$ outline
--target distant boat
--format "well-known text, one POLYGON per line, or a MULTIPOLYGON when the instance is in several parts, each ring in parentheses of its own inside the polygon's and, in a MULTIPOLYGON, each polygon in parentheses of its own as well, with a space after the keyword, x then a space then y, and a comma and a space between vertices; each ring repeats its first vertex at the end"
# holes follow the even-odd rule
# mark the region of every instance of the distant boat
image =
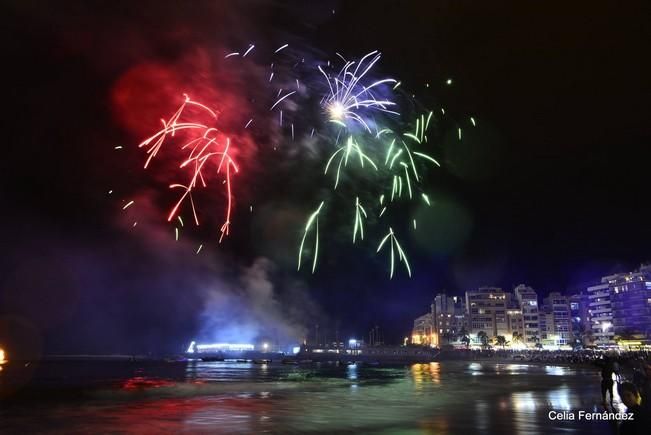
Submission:
POLYGON ((201 360, 205 362, 211 362, 220 361, 224 361, 224 357, 220 356, 203 356, 205 357, 201 357, 201 360))
POLYGON ((272 362, 272 360, 270 359, 254 359, 253 362, 255 364, 267 364, 272 362))

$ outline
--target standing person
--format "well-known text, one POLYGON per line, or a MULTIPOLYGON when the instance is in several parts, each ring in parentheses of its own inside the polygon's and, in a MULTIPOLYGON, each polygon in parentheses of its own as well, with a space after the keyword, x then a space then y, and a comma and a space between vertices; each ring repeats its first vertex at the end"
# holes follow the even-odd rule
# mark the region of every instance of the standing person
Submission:
POLYGON ((597 363, 601 368, 601 386, 602 402, 605 408, 607 405, 606 396, 608 392, 610 395, 610 403, 612 409, 613 407, 613 387, 614 383, 613 378, 613 374, 616 373, 616 369, 612 360, 609 356, 604 356, 603 360, 597 363))
POLYGON ((641 366, 641 370, 636 369, 634 376, 634 383, 638 389, 642 399, 643 406, 648 414, 651 414, 651 364, 643 359, 640 363, 641 366))
POLYGON ((632 419, 623 420, 619 429, 619 435, 635 435, 648 434, 649 427, 648 426, 649 422, 647 413, 643 409, 644 403, 639 391, 633 383, 629 382, 625 382, 618 385, 618 392, 624 404, 627 408, 627 412, 632 415, 632 419))

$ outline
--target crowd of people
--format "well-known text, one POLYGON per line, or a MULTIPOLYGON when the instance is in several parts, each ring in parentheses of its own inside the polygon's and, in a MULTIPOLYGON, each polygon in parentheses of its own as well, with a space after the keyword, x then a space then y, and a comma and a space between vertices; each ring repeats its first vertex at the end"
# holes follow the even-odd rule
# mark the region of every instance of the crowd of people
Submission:
POLYGON ((604 410, 608 412, 618 412, 614 402, 614 394, 616 390, 627 411, 634 417, 621 422, 617 428, 618 435, 647 434, 651 428, 651 353, 644 351, 632 351, 622 352, 591 350, 556 351, 538 350, 504 350, 494 349, 459 349, 447 354, 446 359, 483 360, 535 363, 581 365, 585 367, 592 367, 601 373, 601 397, 604 410))
POLYGON ((644 434, 648 433, 651 420, 651 361, 646 353, 629 352, 622 354, 604 354, 594 362, 601 369, 601 395, 604 409, 608 410, 608 404, 611 410, 615 410, 614 401, 614 390, 616 385, 618 395, 626 407, 626 411, 634 418, 623 420, 618 429, 620 435, 637 434, 644 434))
POLYGON ((616 359, 619 365, 634 365, 638 361, 651 361, 651 352, 642 351, 612 352, 610 353, 598 350, 523 350, 499 349, 492 348, 488 349, 456 349, 451 352, 441 352, 441 359, 460 359, 481 360, 486 359, 531 362, 570 364, 594 364, 607 356, 616 359))

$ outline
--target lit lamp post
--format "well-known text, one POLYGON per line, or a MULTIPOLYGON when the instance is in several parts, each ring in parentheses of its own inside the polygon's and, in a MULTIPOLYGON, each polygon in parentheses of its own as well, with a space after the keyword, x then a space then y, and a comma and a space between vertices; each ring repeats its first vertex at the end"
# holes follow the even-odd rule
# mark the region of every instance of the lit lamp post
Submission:
POLYGON ((269 343, 265 342, 262 347, 263 347, 264 352, 267 352, 268 350, 269 345, 267 344, 269 343))

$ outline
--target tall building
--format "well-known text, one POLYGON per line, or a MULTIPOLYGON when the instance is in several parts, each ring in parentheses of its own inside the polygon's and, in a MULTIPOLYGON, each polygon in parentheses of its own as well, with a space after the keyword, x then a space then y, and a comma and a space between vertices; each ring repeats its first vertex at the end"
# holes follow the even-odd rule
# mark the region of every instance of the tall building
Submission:
POLYGON ((468 327, 470 334, 475 335, 482 330, 491 338, 500 335, 506 336, 510 335, 507 318, 507 295, 501 288, 491 287, 480 287, 478 290, 466 292, 466 307, 468 319, 468 327))
POLYGON ((509 335, 507 339, 513 343, 511 344, 515 344, 513 337, 518 334, 523 340, 524 345, 524 328, 523 313, 518 301, 514 298, 512 294, 507 294, 507 308, 506 312, 507 316, 507 328, 509 335))
POLYGON ((589 302, 588 295, 582 292, 569 296, 570 308, 570 312, 573 337, 574 341, 583 345, 588 345, 592 344, 587 340, 587 330, 590 329, 589 302))
POLYGON ((435 332, 439 337, 439 344, 444 344, 448 341, 454 340, 465 325, 465 308, 460 297, 454 296, 450 297, 443 293, 439 293, 435 297, 431 307, 431 312, 434 323, 435 332), (450 338, 446 341, 444 337, 450 338))
POLYGON ((530 347, 534 347, 540 339, 539 310, 537 294, 534 289, 523 284, 519 284, 514 290, 515 297, 522 311, 525 344, 530 347))
POLYGON ((589 301, 589 312, 590 322, 594 344, 598 346, 605 346, 614 345, 614 331, 612 327, 612 311, 610 285, 610 281, 616 282, 616 275, 603 277, 600 284, 591 286, 587 288, 587 292, 589 301))
POLYGON ((544 344, 555 346, 568 345, 573 342, 573 337, 570 312, 570 307, 569 298, 557 292, 551 292, 543 301, 543 308, 544 318, 541 324, 541 338, 544 344))
POLYGON ((612 312, 612 321, 613 331, 615 335, 627 340, 640 339, 646 344, 651 341, 651 265, 643 265, 635 272, 613 275, 609 281, 612 312))

